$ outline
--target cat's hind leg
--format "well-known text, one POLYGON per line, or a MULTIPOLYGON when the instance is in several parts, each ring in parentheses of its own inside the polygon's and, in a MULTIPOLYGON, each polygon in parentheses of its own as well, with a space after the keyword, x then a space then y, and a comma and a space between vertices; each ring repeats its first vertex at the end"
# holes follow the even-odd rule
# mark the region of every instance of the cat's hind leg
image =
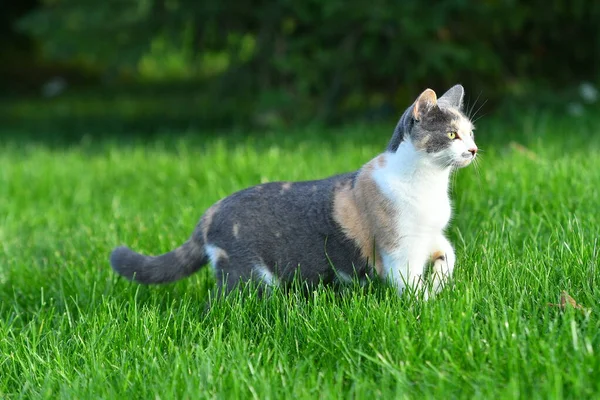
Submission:
POLYGON ((218 291, 227 294, 239 287, 247 287, 247 285, 260 296, 272 288, 279 285, 279 280, 272 270, 263 263, 259 256, 247 254, 240 254, 240 252, 219 257, 214 264, 215 275, 218 287, 218 291))
POLYGON ((214 297, 217 298, 230 293, 237 285, 240 281, 250 279, 250 274, 245 274, 243 269, 239 268, 242 264, 238 262, 238 258, 235 254, 231 254, 225 248, 213 243, 206 244, 206 252, 209 257, 211 265, 213 269, 217 287, 214 291, 214 297))

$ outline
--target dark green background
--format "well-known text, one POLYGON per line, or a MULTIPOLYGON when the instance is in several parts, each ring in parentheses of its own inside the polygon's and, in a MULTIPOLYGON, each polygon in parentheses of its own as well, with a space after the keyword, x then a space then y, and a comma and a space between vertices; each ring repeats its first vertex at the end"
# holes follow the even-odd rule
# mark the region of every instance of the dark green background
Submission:
POLYGON ((273 0, 267 1, 231 0, 131 0, 117 1, 75 0, 19 0, 4 5, 0 18, 0 85, 3 95, 3 114, 12 120, 29 118, 37 113, 16 107, 14 99, 27 100, 38 113, 73 121, 137 121, 150 118, 149 126, 155 126, 155 120, 218 125, 269 126, 311 121, 344 122, 357 118, 368 119, 393 118, 426 86, 440 91, 459 81, 466 86, 470 104, 479 96, 488 101, 483 110, 512 105, 518 110, 522 105, 563 107, 568 101, 577 101, 577 87, 584 81, 597 82, 600 74, 600 0, 480 0, 401 1, 383 0, 273 0), (44 84, 59 76, 67 85, 56 99, 40 96, 44 84))

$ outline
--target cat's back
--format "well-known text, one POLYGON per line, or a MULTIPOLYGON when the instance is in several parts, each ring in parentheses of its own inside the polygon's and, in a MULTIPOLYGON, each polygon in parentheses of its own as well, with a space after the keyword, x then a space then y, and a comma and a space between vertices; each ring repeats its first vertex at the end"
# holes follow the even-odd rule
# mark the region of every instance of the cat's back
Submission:
POLYGON ((333 199, 335 189, 351 183, 357 173, 346 173, 319 180, 292 182, 271 182, 250 187, 234 193, 218 202, 207 210, 203 218, 204 229, 211 235, 223 237, 228 236, 232 239, 251 238, 261 237, 265 240, 272 236, 276 238, 291 237, 297 237, 302 234, 330 234, 336 229, 332 215, 333 199), (224 235, 227 230, 230 234, 224 235))

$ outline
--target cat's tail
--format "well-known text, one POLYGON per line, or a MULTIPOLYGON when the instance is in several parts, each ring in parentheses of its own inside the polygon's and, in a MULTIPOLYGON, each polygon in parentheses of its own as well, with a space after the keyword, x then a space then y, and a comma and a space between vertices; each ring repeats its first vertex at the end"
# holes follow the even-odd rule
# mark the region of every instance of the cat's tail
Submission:
POLYGON ((110 258, 110 262, 113 269, 119 274, 131 280, 146 284, 159 283, 166 283, 176 281, 192 274, 208 263, 209 259, 203 245, 196 237, 192 238, 179 247, 165 254, 157 256, 146 256, 138 253, 124 246, 115 248, 112 252, 110 258))

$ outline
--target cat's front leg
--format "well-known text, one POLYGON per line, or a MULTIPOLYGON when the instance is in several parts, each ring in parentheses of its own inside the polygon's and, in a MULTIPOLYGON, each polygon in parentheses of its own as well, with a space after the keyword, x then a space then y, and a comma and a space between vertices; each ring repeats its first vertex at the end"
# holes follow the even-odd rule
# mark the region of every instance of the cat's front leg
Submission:
POLYGON ((441 234, 437 239, 431 255, 432 269, 432 285, 431 287, 433 294, 439 293, 451 278, 453 273, 456 259, 454 249, 446 237, 441 234))
POLYGON ((402 294, 408 286, 418 296, 420 296, 424 287, 424 271, 429 255, 428 249, 422 245, 417 243, 405 243, 404 245, 389 252, 381 251, 384 269, 385 279, 397 288, 399 294, 402 294))

